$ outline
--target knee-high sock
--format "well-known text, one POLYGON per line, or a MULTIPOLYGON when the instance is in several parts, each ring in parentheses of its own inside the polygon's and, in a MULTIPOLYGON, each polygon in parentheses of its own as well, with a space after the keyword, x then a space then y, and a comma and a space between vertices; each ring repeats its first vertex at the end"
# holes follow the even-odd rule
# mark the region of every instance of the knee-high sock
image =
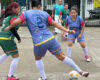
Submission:
POLYGON ((3 61, 9 57, 5 54, 4 54, 0 56, 0 63, 1 65, 3 61))
POLYGON ((71 53, 72 47, 67 47, 67 56, 70 57, 71 57, 71 53))
POLYGON ((36 65, 41 75, 42 79, 46 79, 45 71, 44 70, 44 65, 42 61, 43 60, 36 60, 36 65))
POLYGON ((86 57, 88 55, 87 48, 83 48, 83 50, 86 57))
POLYGON ((64 60, 64 62, 75 69, 76 71, 81 72, 83 71, 77 66, 73 60, 68 57, 67 56, 64 60))
POLYGON ((13 58, 12 62, 11 63, 9 72, 8 76, 11 77, 15 71, 17 67, 19 59, 19 57, 17 58, 13 58))

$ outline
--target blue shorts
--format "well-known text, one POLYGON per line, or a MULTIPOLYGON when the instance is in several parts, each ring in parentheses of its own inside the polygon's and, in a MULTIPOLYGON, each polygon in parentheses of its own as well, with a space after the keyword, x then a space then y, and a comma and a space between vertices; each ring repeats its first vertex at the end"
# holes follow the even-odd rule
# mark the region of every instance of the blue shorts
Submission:
POLYGON ((60 54, 58 53, 62 52, 62 50, 59 44, 54 37, 53 39, 52 39, 47 42, 43 44, 38 46, 34 46, 34 55, 37 57, 44 57, 48 49, 53 55, 60 54))
POLYGON ((69 33, 68 35, 68 39, 66 40, 71 41, 73 41, 74 44, 76 38, 77 38, 77 42, 81 43, 79 42, 85 42, 84 33, 82 34, 81 38, 78 38, 79 35, 81 31, 79 30, 77 31, 74 32, 76 33, 69 33))

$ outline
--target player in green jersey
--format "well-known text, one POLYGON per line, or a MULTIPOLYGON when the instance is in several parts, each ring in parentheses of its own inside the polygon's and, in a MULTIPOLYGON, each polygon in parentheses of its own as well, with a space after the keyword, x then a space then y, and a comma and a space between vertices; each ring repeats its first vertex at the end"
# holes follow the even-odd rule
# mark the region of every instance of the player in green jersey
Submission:
POLYGON ((9 55, 11 55, 13 59, 11 63, 9 72, 6 80, 19 80, 19 79, 13 76, 13 74, 15 71, 18 64, 19 58, 18 49, 16 44, 14 40, 14 37, 16 37, 18 41, 19 44, 21 41, 20 37, 17 32, 17 31, 19 27, 20 26, 17 26, 14 28, 6 32, 4 32, 4 29, 11 24, 12 24, 15 19, 17 19, 20 8, 20 5, 16 2, 14 2, 10 4, 5 11, 6 12, 2 15, 0 19, 3 19, 2 28, 1 27, 0 38, 0 45, 2 48, 5 54, 1 55, 0 58, 0 64, 6 59, 7 59, 9 55))

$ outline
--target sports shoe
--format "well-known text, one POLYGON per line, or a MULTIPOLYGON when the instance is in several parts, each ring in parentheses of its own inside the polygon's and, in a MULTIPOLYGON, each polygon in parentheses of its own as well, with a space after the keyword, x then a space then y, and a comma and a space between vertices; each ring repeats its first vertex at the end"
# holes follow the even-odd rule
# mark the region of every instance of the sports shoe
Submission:
POLYGON ((42 79, 42 77, 37 80, 48 80, 46 79, 42 79))
POLYGON ((80 76, 81 75, 85 77, 88 77, 89 76, 89 72, 80 72, 80 76))
POLYGON ((19 80, 19 78, 15 77, 14 76, 10 77, 7 76, 7 80, 19 80))
POLYGON ((89 62, 90 62, 90 58, 87 56, 85 56, 86 61, 89 62))
POLYGON ((67 38, 67 35, 65 33, 64 38, 67 38))
POLYGON ((55 34, 58 34, 56 31, 55 34))

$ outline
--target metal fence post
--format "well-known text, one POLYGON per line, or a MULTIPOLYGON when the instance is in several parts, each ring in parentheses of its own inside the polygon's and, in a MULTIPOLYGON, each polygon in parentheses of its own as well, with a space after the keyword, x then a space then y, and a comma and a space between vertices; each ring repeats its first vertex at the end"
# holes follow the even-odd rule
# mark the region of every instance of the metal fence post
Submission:
POLYGON ((0 18, 1 16, 1 0, 0 1, 0 18))
POLYGON ((43 10, 45 10, 45 0, 43 0, 43 4, 44 2, 43 6, 43 10))
POLYGON ((29 5, 30 0, 26 0, 26 9, 28 10, 30 6, 29 5))
POLYGON ((4 0, 4 9, 6 9, 7 3, 7 2, 8 1, 4 0))
POLYGON ((82 2, 82 16, 85 21, 85 10, 86 0, 81 0, 82 2))

